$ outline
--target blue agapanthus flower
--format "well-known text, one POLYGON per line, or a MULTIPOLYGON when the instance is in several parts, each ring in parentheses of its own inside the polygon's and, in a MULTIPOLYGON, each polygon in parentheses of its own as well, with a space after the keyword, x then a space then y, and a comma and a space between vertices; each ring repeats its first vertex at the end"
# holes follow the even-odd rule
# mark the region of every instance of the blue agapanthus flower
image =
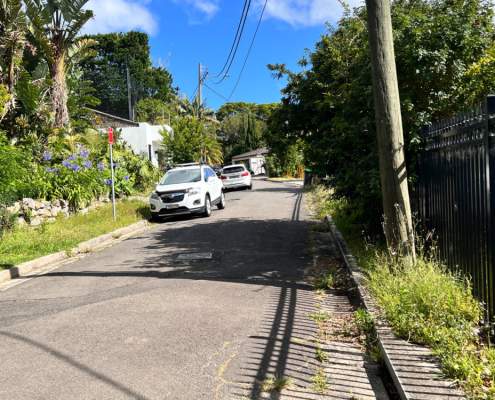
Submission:
POLYGON ((45 161, 49 161, 52 159, 52 155, 51 152, 47 151, 46 150, 43 154, 43 160, 45 161))
POLYGON ((67 168, 71 168, 71 164, 72 165, 70 161, 68 160, 63 160, 62 163, 63 166, 67 168))
POLYGON ((76 160, 77 156, 76 158, 76 155, 73 154, 69 156, 68 159, 68 160, 72 161, 76 160))
POLYGON ((82 168, 79 165, 75 164, 74 164, 70 166, 71 169, 76 172, 80 170, 82 168))
POLYGON ((111 186, 112 184, 112 180, 110 179, 105 179, 104 181, 106 185, 111 186))
POLYGON ((127 181, 131 178, 127 175, 125 176, 124 177, 123 179, 127 181))
POLYGON ((105 167, 103 163, 104 162, 99 162, 97 165, 97 167, 99 171, 103 171, 105 167))
POLYGON ((58 172, 58 168, 51 167, 47 167, 45 168, 46 172, 51 173, 56 173, 58 172))
POLYGON ((84 159, 87 159, 89 156, 89 152, 88 150, 83 148, 79 153, 79 156, 84 159))
POLYGON ((84 168, 88 169, 92 167, 92 162, 88 160, 86 160, 83 164, 84 168))

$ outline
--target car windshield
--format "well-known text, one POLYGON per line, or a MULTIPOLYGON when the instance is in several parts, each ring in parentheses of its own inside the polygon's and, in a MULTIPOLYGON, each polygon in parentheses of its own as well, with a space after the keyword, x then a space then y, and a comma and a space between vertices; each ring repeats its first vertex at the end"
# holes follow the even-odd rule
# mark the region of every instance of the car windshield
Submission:
POLYGON ((201 180, 201 171, 199 167, 194 169, 185 169, 171 170, 167 172, 161 182, 162 185, 181 184, 183 183, 198 182, 201 180))
POLYGON ((223 173, 226 174, 239 173, 244 171, 244 167, 243 166, 239 166, 237 167, 233 167, 225 168, 223 169, 223 173))

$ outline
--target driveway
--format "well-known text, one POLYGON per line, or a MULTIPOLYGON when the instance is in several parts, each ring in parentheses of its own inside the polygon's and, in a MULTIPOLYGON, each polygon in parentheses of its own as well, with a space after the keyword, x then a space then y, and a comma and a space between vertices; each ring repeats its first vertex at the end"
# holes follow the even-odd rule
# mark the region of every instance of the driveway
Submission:
MULTIPOLYGON (((185 219, 162 223, 145 233, 15 286, 0 291, 0 399, 243 399, 265 397, 262 392, 263 382, 271 376, 291 376, 294 390, 286 398, 318 398, 311 390, 314 367, 314 350, 303 342, 316 332, 314 324, 306 315, 313 309, 314 293, 303 281, 303 272, 311 261, 307 251, 309 222, 301 190, 297 183, 277 183, 256 180, 253 191, 228 192, 226 210, 214 212, 210 219, 185 219)), ((368 380, 365 373, 362 398, 374 398, 373 379, 368 380)), ((356 393, 343 388, 337 398, 352 398, 356 393)), ((280 393, 271 393, 265 398, 280 398, 280 393)))

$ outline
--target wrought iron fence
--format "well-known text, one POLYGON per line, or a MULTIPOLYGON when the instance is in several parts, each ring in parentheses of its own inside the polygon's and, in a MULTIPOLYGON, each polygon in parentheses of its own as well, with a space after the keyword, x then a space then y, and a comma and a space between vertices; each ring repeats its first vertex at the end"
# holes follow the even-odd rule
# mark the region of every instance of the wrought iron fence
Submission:
POLYGON ((453 270, 459 270, 471 278, 474 294, 485 304, 488 317, 492 320, 495 316, 495 289, 494 285, 495 265, 495 184, 495 96, 489 96, 482 104, 470 111, 436 123, 424 130, 425 148, 420 156, 417 205, 419 216, 425 227, 435 235, 441 259, 453 270))

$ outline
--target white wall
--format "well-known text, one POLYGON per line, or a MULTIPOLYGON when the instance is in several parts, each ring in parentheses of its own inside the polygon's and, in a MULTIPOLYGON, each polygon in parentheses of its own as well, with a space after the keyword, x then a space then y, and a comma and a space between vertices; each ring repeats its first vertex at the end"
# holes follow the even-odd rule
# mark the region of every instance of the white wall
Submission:
POLYGON ((147 123, 139 123, 139 127, 130 127, 122 128, 120 138, 130 146, 134 153, 142 155, 148 158, 149 154, 149 146, 151 146, 151 162, 156 166, 158 166, 158 159, 156 153, 160 147, 163 139, 161 132, 162 130, 166 130, 169 134, 172 133, 172 128, 167 125, 151 125, 147 123))

